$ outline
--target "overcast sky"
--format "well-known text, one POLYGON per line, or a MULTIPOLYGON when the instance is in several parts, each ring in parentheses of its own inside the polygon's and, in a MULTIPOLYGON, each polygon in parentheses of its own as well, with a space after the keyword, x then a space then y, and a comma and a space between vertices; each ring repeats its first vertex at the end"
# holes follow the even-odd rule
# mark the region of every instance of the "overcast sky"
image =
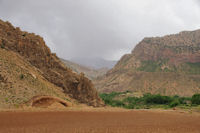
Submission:
POLYGON ((200 29, 200 0, 0 0, 0 19, 7 20, 16 26, 24 30, 38 34, 44 37, 45 41, 52 51, 57 53, 57 55, 66 59, 81 57, 89 58, 90 57, 99 57, 111 60, 118 60, 123 54, 128 53, 134 48, 137 43, 147 36, 161 36, 166 34, 170 34, 185 30, 191 30, 200 29))

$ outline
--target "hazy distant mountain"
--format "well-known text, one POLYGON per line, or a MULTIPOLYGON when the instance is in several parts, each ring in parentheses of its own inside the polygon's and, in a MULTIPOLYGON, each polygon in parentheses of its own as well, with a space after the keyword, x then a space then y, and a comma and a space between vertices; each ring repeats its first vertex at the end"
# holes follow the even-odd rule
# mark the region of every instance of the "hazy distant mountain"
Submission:
POLYGON ((190 96, 194 94, 200 92, 200 29, 195 31, 185 31, 178 34, 168 35, 163 37, 159 37, 145 38, 135 47, 132 53, 124 55, 118 62, 113 69, 107 72, 107 73, 104 77, 100 78, 95 82, 96 86, 99 91, 109 92, 116 91, 123 91, 128 90, 140 92, 145 93, 157 93, 167 95, 173 95, 190 96))
POLYGON ((113 61, 107 60, 100 58, 72 58, 71 61, 84 66, 90 67, 94 69, 108 68, 109 69, 113 68, 114 66, 117 62, 118 61, 113 61))
POLYGON ((60 59, 67 67, 71 68, 71 69, 79 74, 82 72, 86 75, 85 76, 92 80, 93 79, 98 78, 96 77, 103 76, 109 69, 107 68, 95 69, 88 67, 86 67, 82 65, 80 65, 76 63, 63 59, 60 58, 60 59))

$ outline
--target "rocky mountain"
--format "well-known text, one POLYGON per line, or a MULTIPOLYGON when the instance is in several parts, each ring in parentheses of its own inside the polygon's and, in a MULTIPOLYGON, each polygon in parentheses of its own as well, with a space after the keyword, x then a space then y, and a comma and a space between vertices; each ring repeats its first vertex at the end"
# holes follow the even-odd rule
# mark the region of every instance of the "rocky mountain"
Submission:
POLYGON ((81 73, 81 72, 85 74, 85 76, 91 80, 96 79, 96 78, 104 75, 109 69, 107 68, 95 69, 91 68, 81 65, 78 64, 67 60, 63 59, 60 58, 60 59, 67 67, 71 69, 75 72, 79 74, 81 73))
POLYGON ((77 74, 63 64, 56 55, 57 54, 52 54, 50 50, 46 45, 42 37, 34 34, 22 31, 18 28, 13 27, 9 22, 4 22, 0 20, 0 61, 0 92, 1 98, 4 98, 4 101, 10 101, 10 99, 13 99, 12 105, 15 104, 16 99, 21 102, 24 102, 36 95, 41 95, 43 94, 48 95, 50 94, 59 97, 63 99, 67 97, 74 99, 80 103, 84 103, 88 105, 97 106, 101 106, 102 102, 98 95, 97 91, 91 81, 82 74, 77 74))
POLYGON ((94 58, 90 57, 92 58, 72 58, 70 61, 74 62, 81 65, 94 69, 98 69, 96 70, 104 68, 110 69, 114 67, 114 66, 117 62, 118 61, 107 60, 100 58, 94 58))
POLYGON ((115 66, 114 68, 107 72, 107 74, 94 82, 99 91, 107 92, 116 91, 123 91, 128 90, 137 92, 148 93, 157 93, 167 95, 172 95, 191 96, 192 94, 200 92, 200 29, 195 31, 184 31, 177 34, 169 35, 163 37, 159 37, 145 38, 134 48, 131 54, 127 54, 122 57, 115 66))

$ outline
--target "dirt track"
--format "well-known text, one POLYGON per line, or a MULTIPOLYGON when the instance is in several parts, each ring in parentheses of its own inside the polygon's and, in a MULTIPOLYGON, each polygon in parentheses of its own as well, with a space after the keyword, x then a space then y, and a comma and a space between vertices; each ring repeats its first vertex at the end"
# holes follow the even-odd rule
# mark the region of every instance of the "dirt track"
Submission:
POLYGON ((142 111, 136 110, 138 111, 120 112, 74 112, 70 111, 66 112, 4 112, 0 113, 0 133, 200 133, 200 115, 191 114, 187 113, 181 113, 170 111, 161 111, 163 112, 155 111, 142 111))

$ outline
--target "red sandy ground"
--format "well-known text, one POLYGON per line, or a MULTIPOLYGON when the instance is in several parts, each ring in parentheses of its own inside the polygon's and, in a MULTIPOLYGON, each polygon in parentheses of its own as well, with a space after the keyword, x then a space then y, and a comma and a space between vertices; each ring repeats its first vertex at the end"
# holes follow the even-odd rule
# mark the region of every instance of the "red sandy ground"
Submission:
POLYGON ((108 112, 104 111, 91 111, 87 112, 79 111, 74 111, 52 112, 0 112, 0 133, 200 133, 200 115, 192 113, 182 113, 175 111, 153 111, 135 110, 133 111, 112 111, 108 112))

